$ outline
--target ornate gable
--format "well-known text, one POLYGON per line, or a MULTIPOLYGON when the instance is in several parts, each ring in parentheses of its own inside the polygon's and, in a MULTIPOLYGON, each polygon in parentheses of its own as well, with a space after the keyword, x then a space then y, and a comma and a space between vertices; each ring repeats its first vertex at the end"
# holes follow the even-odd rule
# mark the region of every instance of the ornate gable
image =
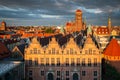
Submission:
POLYGON ((98 49, 90 36, 88 36, 84 44, 83 51, 82 50, 83 54, 99 54, 99 49, 98 49))
POLYGON ((51 54, 57 54, 61 53, 61 50, 60 46, 56 40, 55 37, 53 37, 48 46, 46 49, 46 53, 51 54))
POLYGON ((70 39, 65 48, 64 51, 65 54, 75 54, 79 53, 80 50, 76 43, 75 44, 74 38, 70 38, 70 39))
POLYGON ((25 53, 30 54, 39 54, 44 53, 44 51, 36 37, 34 37, 31 42, 29 46, 27 46, 29 47, 25 49, 25 53))

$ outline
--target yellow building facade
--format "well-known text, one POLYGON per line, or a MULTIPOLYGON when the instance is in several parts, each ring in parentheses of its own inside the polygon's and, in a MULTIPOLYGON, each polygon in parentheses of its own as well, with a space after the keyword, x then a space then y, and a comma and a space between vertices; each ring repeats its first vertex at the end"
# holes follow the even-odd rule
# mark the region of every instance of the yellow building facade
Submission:
POLYGON ((73 38, 70 38, 67 42, 64 48, 59 46, 59 45, 54 36, 47 46, 43 47, 42 48, 37 38, 33 38, 30 45, 29 46, 25 48, 25 55, 24 55, 26 67, 26 78, 29 80, 101 80, 101 54, 99 50, 93 42, 91 37, 87 37, 86 42, 85 40, 84 47, 82 48, 78 47, 73 38))

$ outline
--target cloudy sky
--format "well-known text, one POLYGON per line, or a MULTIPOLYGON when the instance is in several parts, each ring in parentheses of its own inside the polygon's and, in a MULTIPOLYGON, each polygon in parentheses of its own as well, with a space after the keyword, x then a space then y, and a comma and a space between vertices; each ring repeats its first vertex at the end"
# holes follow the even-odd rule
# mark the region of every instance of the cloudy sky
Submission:
POLYGON ((120 25, 120 0, 0 0, 0 21, 5 20, 7 23, 7 25, 26 25, 24 26, 31 25, 37 26, 40 25, 65 25, 65 22, 69 21, 74 20, 75 16, 75 13, 76 9, 81 9, 83 12, 83 18, 86 18, 87 24, 100 25, 107 25, 107 21, 109 16, 111 17, 112 21, 112 25, 120 25))

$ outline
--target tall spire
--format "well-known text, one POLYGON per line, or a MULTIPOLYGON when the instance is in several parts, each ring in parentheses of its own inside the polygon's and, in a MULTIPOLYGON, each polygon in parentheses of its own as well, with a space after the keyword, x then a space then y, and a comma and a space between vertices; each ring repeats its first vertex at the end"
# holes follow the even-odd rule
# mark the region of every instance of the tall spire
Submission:
POLYGON ((109 16, 108 21, 108 28, 111 33, 111 28, 112 24, 111 26, 112 22, 111 24, 111 18, 109 16))

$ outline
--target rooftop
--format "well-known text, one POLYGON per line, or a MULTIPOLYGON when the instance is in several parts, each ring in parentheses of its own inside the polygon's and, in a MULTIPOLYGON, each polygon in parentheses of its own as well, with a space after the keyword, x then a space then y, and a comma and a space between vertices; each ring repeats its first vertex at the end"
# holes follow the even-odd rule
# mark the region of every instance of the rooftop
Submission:
POLYGON ((21 62, 17 61, 2 61, 4 62, 0 62, 0 76, 8 72, 17 66, 21 64, 21 62))
POLYGON ((106 48, 103 53, 104 55, 113 56, 120 56, 120 46, 115 38, 113 38, 110 42, 106 48))

